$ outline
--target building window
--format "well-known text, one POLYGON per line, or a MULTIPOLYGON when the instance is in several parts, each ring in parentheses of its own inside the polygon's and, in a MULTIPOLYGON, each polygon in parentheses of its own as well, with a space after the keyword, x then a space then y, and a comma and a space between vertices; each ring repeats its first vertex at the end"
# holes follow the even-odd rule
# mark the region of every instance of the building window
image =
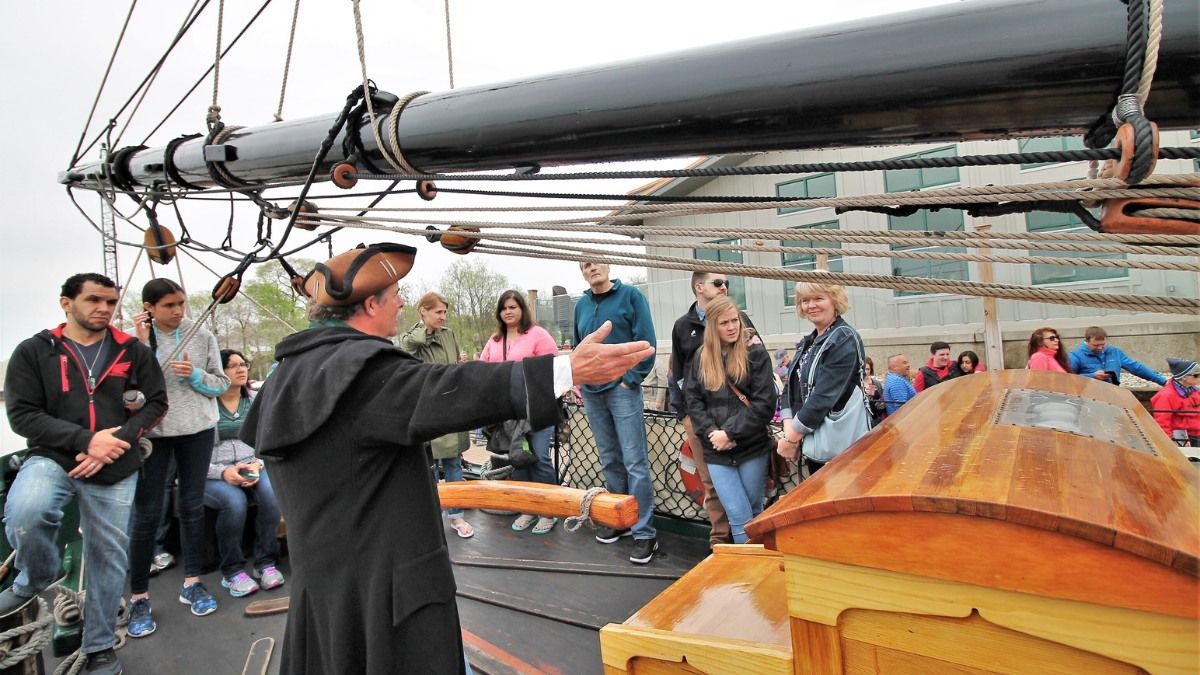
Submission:
MULTIPOLYGON (((816 256, 807 254, 793 252, 791 253, 781 253, 781 267, 785 268, 809 271, 816 269, 816 256)), ((841 248, 840 243, 828 241, 798 240, 781 240, 781 245, 789 247, 822 248, 841 248)), ((783 288, 784 306, 789 307, 795 307, 794 294, 795 281, 783 281, 783 288)), ((794 231, 817 229, 839 229, 839 222, 835 220, 790 228, 794 231)), ((829 261, 829 272, 843 272, 842 258, 830 256, 829 261)), ((799 231, 796 236, 801 236, 799 231)))
MULTIPOLYGON (((1034 285, 1038 285, 1123 278, 1128 277, 1128 270, 1120 268, 1078 267, 1051 265, 1030 265, 1031 280, 1034 285)), ((1027 232, 1065 232, 1090 231, 1080 219, 1073 214, 1042 212, 1031 212, 1026 215, 1027 232)), ((1032 256, 1072 257, 1102 259, 1125 259, 1125 254, 1102 254, 1082 252, 1077 253, 1054 251, 1045 252, 1031 251, 1032 256)))
MULTIPOLYGON (((1074 136, 1057 136, 1053 137, 1045 137, 1023 138, 1019 140, 1019 152, 1024 153, 1081 150, 1085 148, 1082 137, 1074 136)), ((1057 164, 1060 162, 1044 162, 1040 163, 1021 163, 1021 170, 1025 170, 1057 164)))
MULTIPOLYGON (((837 196, 835 176, 832 172, 807 177, 783 183, 776 184, 776 196, 781 200, 831 198, 837 196)), ((809 207, 778 208, 779 215, 809 210, 809 207)))
MULTIPOLYGON (((739 263, 743 263, 743 255, 741 251, 730 250, 694 249, 694 258, 698 260, 739 263)), ((744 278, 731 275, 727 275, 729 282, 729 294, 736 302, 740 308, 746 309, 746 295, 744 278)), ((709 242, 719 244, 737 244, 740 240, 734 239, 726 239, 709 242)))
MULTIPOLYGON (((909 216, 889 216, 888 229, 894 231, 940 232, 945 231, 964 231, 965 221, 961 210, 948 208, 937 210, 922 209, 909 216)), ((956 167, 945 168, 890 170, 885 172, 885 184, 888 192, 913 191, 958 182, 960 177, 956 167)), ((893 276, 922 277, 941 279, 964 280, 969 278, 967 262, 963 261, 892 259, 893 276)), ((952 146, 898 158, 904 159, 957 156, 957 149, 952 146)), ((933 252, 948 252, 963 253, 966 249, 954 247, 930 247, 893 245, 891 250, 921 250, 933 252)), ((922 295, 926 292, 914 291, 895 291, 897 296, 922 295)))
MULTIPOLYGON (((947 168, 932 168, 888 170, 884 172, 886 192, 896 192, 911 191, 960 181, 958 167, 947 168)), ((899 157, 894 159, 915 159, 945 157, 957 157, 957 147, 952 146, 899 157)))

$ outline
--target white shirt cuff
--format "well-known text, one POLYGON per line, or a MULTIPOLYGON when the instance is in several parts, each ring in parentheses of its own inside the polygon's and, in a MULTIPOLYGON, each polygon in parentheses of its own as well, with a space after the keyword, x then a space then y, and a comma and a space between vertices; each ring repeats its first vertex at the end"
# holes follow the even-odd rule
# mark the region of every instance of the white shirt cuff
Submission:
POLYGON ((555 398, 561 397, 571 390, 574 385, 570 359, 570 355, 558 355, 554 357, 553 366, 553 378, 554 394, 555 398))

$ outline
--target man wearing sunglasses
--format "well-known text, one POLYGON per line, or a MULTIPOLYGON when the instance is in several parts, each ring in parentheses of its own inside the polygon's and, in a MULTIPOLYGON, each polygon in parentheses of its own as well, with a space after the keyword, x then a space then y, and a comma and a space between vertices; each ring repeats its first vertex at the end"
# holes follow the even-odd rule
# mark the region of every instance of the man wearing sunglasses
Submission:
MULTIPOLYGON (((685 416, 686 407, 683 401, 684 376, 691 371, 691 361, 703 343, 706 324, 706 311, 709 303, 718 297, 729 294, 729 282, 725 274, 718 273, 695 272, 690 279, 695 300, 684 315, 677 319, 672 329, 671 378, 673 384, 670 388, 671 408, 683 423, 696 467, 705 492, 703 505, 711 526, 710 545, 732 542, 730 527, 727 516, 714 487, 701 450, 702 446, 694 433, 690 418, 685 416)), ((763 348, 750 319, 743 310, 741 314, 742 323, 752 337, 750 344, 763 348)))

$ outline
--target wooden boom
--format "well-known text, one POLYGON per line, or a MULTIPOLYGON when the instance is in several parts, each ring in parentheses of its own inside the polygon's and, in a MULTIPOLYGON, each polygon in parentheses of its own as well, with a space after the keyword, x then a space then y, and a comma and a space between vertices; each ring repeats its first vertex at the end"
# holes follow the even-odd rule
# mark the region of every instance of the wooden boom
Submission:
MULTIPOLYGON (((579 516, 587 490, 520 481, 457 481, 440 483, 438 489, 442 508, 485 508, 514 511, 542 516, 559 517, 579 516)), ((638 520, 638 511, 635 497, 609 493, 599 493, 592 499, 588 515, 595 522, 606 527, 621 529, 631 528, 638 520)))
MULTIPOLYGON (((1126 5, 1116 0, 1005 0, 966 2, 503 83, 425 94, 408 103, 397 121, 399 144, 410 164, 425 172, 469 171, 805 148, 879 145, 1081 132, 1109 112, 1121 87, 1125 61, 1126 5)), ((207 145, 203 137, 155 148, 127 147, 114 152, 112 164, 90 163, 60 174, 60 182, 96 187, 98 177, 110 177, 131 189, 164 183, 168 166, 186 183, 201 188, 217 185, 205 153, 229 175, 251 187, 304 179, 337 114, 240 129, 219 145, 207 145)), ((1166 1, 1161 46, 1146 115, 1164 129, 1200 127, 1200 8, 1193 0, 1166 1)), ((359 131, 365 151, 356 166, 387 167, 364 115, 348 122, 359 131)), ((333 166, 344 161, 343 132, 318 173, 324 180, 333 166)), ((389 144, 388 102, 376 105, 381 138, 389 144)))

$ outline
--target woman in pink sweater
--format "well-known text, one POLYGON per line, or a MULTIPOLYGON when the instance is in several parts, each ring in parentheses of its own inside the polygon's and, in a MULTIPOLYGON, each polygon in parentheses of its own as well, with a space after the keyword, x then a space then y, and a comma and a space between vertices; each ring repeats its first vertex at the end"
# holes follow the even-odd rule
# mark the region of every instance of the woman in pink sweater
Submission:
MULTIPOLYGON (((496 311, 497 332, 488 339, 478 359, 488 362, 519 361, 529 357, 558 353, 558 347, 551 335, 543 328, 533 323, 523 295, 515 290, 506 290, 499 298, 496 311)), ((559 483, 550 458, 549 449, 555 428, 552 426, 530 432, 529 442, 537 461, 531 466, 514 469, 512 479, 555 485, 559 483)), ((511 528, 516 531, 524 531, 532 525, 534 534, 545 534, 550 532, 557 522, 557 518, 521 514, 512 524, 511 528)))
POLYGON ((1029 358, 1027 368, 1031 370, 1069 373, 1067 354, 1056 329, 1046 327, 1035 330, 1031 336, 1028 348, 1028 354, 1029 358))

